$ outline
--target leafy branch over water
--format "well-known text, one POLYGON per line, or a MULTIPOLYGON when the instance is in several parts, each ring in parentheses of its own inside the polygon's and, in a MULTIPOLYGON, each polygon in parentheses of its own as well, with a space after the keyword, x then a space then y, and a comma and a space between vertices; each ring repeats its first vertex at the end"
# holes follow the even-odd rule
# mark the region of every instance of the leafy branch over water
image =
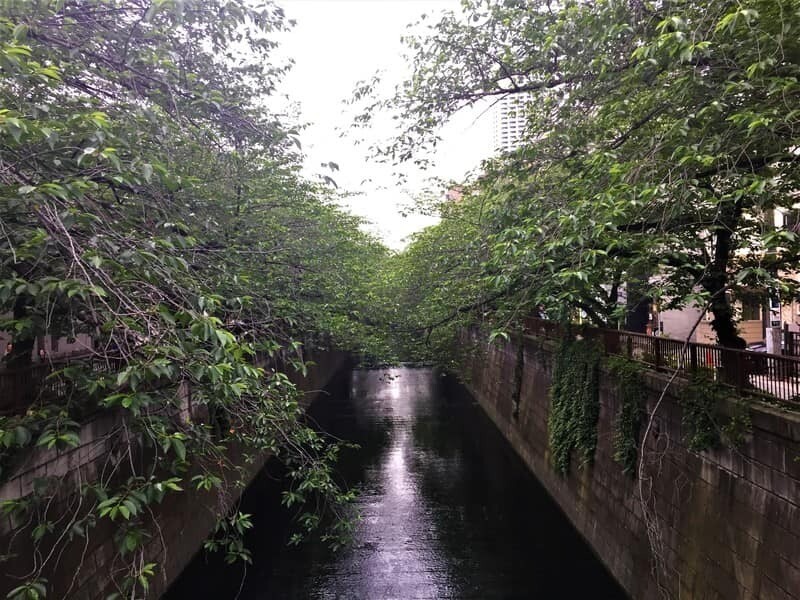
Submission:
MULTIPOLYGON (((317 346, 355 347, 361 326, 357 316, 369 300, 367 274, 387 255, 384 246, 360 230, 361 221, 337 209, 332 191, 300 178, 297 128, 265 108, 286 68, 273 61, 274 35, 289 28, 280 7, 246 2, 39 2, 11 0, 0 4, 0 97, 0 330, 13 338, 5 366, 22 372, 29 368, 36 338, 46 335, 90 339, 91 360, 57 370, 64 394, 35 396, 26 412, 0 417, 3 478, 13 475, 15 464, 35 447, 66 451, 80 444, 79 425, 89 414, 113 414, 115 426, 96 442, 103 456, 94 473, 85 479, 46 477, 31 495, 4 501, 2 510, 13 517, 37 551, 1 569, 19 579, 11 598, 43 597, 68 545, 79 550, 99 526, 111 522, 118 554, 108 568, 115 575, 116 593, 129 597, 143 596, 161 567, 148 561, 147 544, 159 540, 156 506, 168 495, 216 493, 218 507, 225 507, 245 475, 232 456, 252 460, 267 451, 291 465, 303 501, 336 509, 352 497, 331 479, 335 446, 301 422, 301 395, 282 371, 306 372, 308 351, 317 346)), ((220 521, 220 546, 230 559, 249 560, 240 538, 251 522, 235 511, 220 521)), ((70 588, 57 591, 67 597, 80 581, 77 573, 70 588)), ((303 532, 317 523, 312 518, 301 521, 303 532)), ((2 550, 12 560, 13 546, 2 550)))
POLYGON ((515 332, 526 315, 544 312, 551 318, 568 320, 580 314, 596 325, 644 329, 636 308, 646 301, 657 301, 662 309, 708 306, 717 340, 724 346, 743 347, 737 331, 737 301, 770 295, 787 300, 796 296, 799 243, 795 194, 799 186, 798 129, 800 110, 800 18, 795 0, 766 0, 694 2, 572 1, 562 3, 467 0, 462 10, 430 24, 426 33, 406 40, 415 74, 388 99, 375 96, 372 83, 359 88, 356 101, 364 108, 358 124, 368 124, 374 114, 393 111, 403 131, 381 150, 382 156, 399 162, 416 159, 419 150, 436 144, 439 127, 464 108, 484 109, 500 99, 515 100, 525 123, 519 148, 486 161, 478 177, 459 184, 459 199, 440 202, 441 223, 420 233, 393 265, 387 304, 397 303, 404 329, 426 331, 427 346, 408 340, 414 351, 442 356, 462 325, 478 322, 490 331, 515 332))

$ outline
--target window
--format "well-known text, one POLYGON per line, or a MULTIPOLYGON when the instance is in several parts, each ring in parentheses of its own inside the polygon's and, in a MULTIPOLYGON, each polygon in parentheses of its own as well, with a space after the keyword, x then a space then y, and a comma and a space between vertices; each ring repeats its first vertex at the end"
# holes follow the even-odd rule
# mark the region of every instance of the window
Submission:
POLYGON ((796 232, 800 232, 800 211, 794 209, 783 213, 783 227, 788 230, 796 232))
POLYGON ((760 303, 750 300, 744 300, 742 303, 742 320, 744 321, 761 320, 761 308, 760 303))

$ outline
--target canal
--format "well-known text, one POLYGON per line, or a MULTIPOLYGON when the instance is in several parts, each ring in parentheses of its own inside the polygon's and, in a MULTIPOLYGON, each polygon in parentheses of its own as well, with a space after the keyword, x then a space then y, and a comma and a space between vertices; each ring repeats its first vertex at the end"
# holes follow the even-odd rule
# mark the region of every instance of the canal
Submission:
POLYGON ((311 418, 332 435, 358 443, 360 448, 345 452, 339 467, 340 476, 361 491, 356 505, 360 517, 352 545, 333 553, 322 543, 287 548, 291 516, 279 504, 280 486, 276 465, 269 465, 243 496, 242 510, 253 514, 256 526, 247 539, 255 560, 248 568, 224 565, 219 558, 199 553, 166 595, 170 599, 207 598, 257 600, 278 599, 504 599, 521 598, 552 599, 591 598, 595 600, 625 599, 625 595, 478 406, 458 385, 428 369, 399 368, 384 370, 356 370, 311 407, 311 418))

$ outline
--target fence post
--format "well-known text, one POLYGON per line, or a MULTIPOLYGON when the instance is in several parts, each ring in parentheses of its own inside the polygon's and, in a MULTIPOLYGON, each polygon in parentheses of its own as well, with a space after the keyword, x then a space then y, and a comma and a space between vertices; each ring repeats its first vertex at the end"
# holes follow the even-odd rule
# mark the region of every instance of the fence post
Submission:
POLYGON ((745 369, 744 356, 744 352, 740 351, 735 351, 736 363, 736 386, 739 391, 744 387, 743 384, 746 377, 745 369))
POLYGON ((698 370, 698 363, 697 346, 690 342, 689 344, 690 364, 690 372, 694 373, 698 370))
POLYGON ((633 339, 630 335, 626 335, 626 343, 627 355, 629 359, 633 359, 633 339))
POLYGON ((606 355, 618 355, 620 352, 619 334, 616 330, 604 329, 603 334, 606 355))
POLYGON ((784 339, 783 347, 785 350, 785 354, 792 356, 795 356, 794 337, 789 330, 789 326, 788 323, 784 323, 783 335, 784 339))
POLYGON ((653 338, 654 357, 655 363, 655 369, 659 371, 662 360, 661 354, 661 350, 660 337, 657 336, 653 338))

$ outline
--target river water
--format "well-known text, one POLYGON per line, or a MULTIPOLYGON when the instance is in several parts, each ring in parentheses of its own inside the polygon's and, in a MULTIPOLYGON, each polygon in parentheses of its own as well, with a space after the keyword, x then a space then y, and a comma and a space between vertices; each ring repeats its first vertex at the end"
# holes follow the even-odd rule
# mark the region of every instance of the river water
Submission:
POLYGON ((361 490, 356 507, 360 515, 352 545, 333 553, 323 543, 309 543, 299 547, 286 547, 292 516, 279 506, 280 485, 275 465, 269 465, 244 495, 242 510, 253 513, 256 526, 247 540, 255 559, 245 574, 240 566, 224 566, 219 558, 199 554, 167 593, 169 600, 205 598, 257 600, 278 599, 543 599, 625 599, 625 595, 474 401, 459 386, 428 369, 399 368, 384 370, 356 370, 312 407, 311 418, 332 435, 359 443, 360 449, 346 451, 339 467, 340 477, 361 490))

